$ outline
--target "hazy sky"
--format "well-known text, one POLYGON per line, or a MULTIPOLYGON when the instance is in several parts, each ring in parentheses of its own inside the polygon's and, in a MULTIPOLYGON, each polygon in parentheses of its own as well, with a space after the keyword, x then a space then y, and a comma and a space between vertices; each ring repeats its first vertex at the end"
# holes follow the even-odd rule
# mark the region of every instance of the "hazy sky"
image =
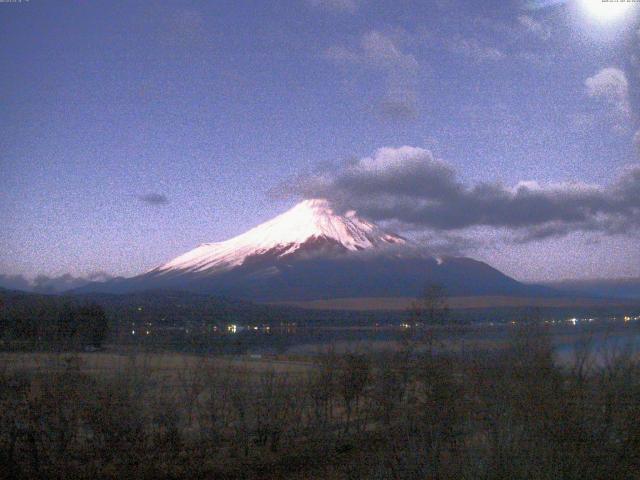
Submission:
POLYGON ((0 273, 12 275, 88 275, 99 271, 132 276, 203 243, 227 239, 293 206, 301 197, 323 194, 346 208, 350 201, 362 212, 426 243, 430 249, 476 257, 521 280, 640 276, 640 54, 639 3, 626 8, 598 1, 344 0, 149 2, 24 0, 20 3, 0 3, 0 273))

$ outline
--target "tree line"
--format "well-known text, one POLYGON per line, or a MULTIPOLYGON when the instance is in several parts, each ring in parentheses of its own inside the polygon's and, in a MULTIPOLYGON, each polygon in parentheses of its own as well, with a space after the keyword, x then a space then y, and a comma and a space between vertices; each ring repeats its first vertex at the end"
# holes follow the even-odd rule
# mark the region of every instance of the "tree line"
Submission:
POLYGON ((93 303, 82 304, 78 305, 67 301, 39 300, 30 296, 28 300, 0 306, 0 340, 6 343, 22 343, 32 347, 68 349, 92 347, 100 348, 107 337, 110 328, 110 324, 104 309, 100 305, 93 303))

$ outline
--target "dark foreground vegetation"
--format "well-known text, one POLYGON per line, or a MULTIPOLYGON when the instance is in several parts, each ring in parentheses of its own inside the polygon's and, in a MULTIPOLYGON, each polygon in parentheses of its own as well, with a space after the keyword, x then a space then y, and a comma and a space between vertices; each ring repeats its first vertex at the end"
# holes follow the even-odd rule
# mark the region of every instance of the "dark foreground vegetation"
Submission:
POLYGON ((640 370, 637 358, 627 351, 608 352, 596 366, 587 338, 576 351, 575 362, 560 367, 555 363, 547 331, 534 323, 513 329, 508 348, 489 353, 445 355, 432 348, 439 342, 426 330, 420 338, 407 339, 402 350, 380 354, 339 354, 329 351, 308 361, 268 363, 259 371, 223 363, 205 355, 190 363, 154 366, 133 354, 123 367, 97 371, 85 368, 86 357, 108 354, 51 354, 36 369, 19 365, 14 354, 3 354, 0 375, 0 477, 13 479, 112 478, 248 478, 511 479, 623 479, 640 478, 640 370))

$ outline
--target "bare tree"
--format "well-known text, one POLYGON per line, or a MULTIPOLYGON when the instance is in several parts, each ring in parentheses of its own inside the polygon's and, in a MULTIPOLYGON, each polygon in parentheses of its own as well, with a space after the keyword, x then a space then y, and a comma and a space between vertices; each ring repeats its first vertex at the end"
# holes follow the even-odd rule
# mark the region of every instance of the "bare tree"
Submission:
POLYGON ((423 345, 427 348, 427 353, 433 356, 436 337, 435 328, 447 325, 450 321, 450 312, 448 300, 448 296, 445 289, 442 285, 432 284, 425 287, 422 297, 414 301, 411 306, 409 312, 409 326, 416 329, 417 333, 415 337, 416 342, 423 345))
POLYGON ((360 399, 368 382, 370 373, 370 362, 367 356, 360 354, 347 354, 343 356, 338 374, 338 390, 343 402, 343 406, 345 411, 345 432, 348 433, 353 415, 354 408, 358 407, 360 399))

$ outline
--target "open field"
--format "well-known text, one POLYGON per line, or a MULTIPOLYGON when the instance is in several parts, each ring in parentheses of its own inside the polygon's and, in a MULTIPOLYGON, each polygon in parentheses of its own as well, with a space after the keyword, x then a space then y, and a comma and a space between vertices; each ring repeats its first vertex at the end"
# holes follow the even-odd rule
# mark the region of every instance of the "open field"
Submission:
POLYGON ((198 368, 238 371, 258 375, 270 372, 281 374, 299 375, 306 374, 314 364, 295 360, 280 360, 273 358, 251 358, 250 356, 232 357, 221 356, 217 357, 170 352, 162 353, 67 353, 25 352, 13 353, 0 353, 0 368, 6 371, 30 370, 35 371, 48 371, 66 369, 72 364, 77 365, 81 371, 92 374, 109 373, 121 373, 133 369, 165 374, 198 368))

